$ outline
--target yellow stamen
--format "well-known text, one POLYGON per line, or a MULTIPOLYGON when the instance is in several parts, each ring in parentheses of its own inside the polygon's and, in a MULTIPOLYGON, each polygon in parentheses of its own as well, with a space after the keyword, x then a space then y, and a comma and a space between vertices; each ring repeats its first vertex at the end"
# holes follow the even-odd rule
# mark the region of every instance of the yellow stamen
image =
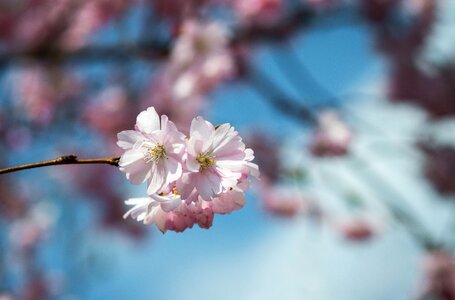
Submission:
POLYGON ((146 151, 145 156, 145 160, 146 158, 147 162, 154 161, 156 161, 162 158, 166 158, 167 156, 166 151, 163 145, 159 144, 158 144, 153 147, 149 145, 144 145, 144 147, 146 151))
POLYGON ((212 166, 215 162, 214 158, 210 156, 206 153, 202 153, 204 154, 199 154, 196 159, 197 161, 200 165, 200 169, 201 171, 206 169, 212 166))

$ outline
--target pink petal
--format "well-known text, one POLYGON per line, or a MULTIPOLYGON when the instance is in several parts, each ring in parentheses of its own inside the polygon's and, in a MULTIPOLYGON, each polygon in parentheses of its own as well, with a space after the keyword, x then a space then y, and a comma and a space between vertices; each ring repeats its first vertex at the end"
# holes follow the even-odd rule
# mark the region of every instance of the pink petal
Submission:
POLYGON ((208 171, 205 172, 200 174, 198 177, 196 188, 200 195, 204 200, 209 201, 217 194, 221 192, 221 180, 217 175, 212 172, 208 171))
POLYGON ((205 152, 207 151, 212 143, 213 137, 215 133, 215 130, 213 125, 207 121, 206 121, 201 117, 197 117, 195 118, 194 118, 191 124, 190 133, 190 139, 193 138, 196 140, 198 140, 202 141, 202 148, 200 153, 205 152))
POLYGON ((194 174, 188 173, 184 173, 180 179, 177 182, 176 187, 177 185, 177 190, 181 195, 183 199, 188 199, 188 198, 194 190, 196 181, 196 177, 200 175, 193 173, 194 174))
POLYGON ((212 208, 214 213, 223 214, 229 213, 233 211, 238 210, 243 207, 246 202, 246 198, 242 192, 234 191, 230 191, 223 193, 212 201, 212 208))
POLYGON ((239 134, 229 125, 231 124, 226 123, 221 125, 216 129, 214 136, 213 143, 212 148, 213 146, 213 152, 217 152, 220 148, 222 148, 228 143, 236 136, 239 134))

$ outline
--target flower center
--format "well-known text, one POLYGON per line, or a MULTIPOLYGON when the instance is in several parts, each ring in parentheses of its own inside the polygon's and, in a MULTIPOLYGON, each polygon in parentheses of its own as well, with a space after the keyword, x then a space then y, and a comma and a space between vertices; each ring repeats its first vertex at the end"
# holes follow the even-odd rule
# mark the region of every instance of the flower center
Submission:
POLYGON ((200 165, 200 171, 204 170, 212 166, 215 162, 214 158, 207 153, 201 153, 203 154, 199 154, 196 159, 197 161, 200 165))
POLYGON ((163 145, 159 144, 157 144, 153 147, 150 145, 144 145, 143 147, 145 151, 145 155, 144 158, 146 161, 148 163, 152 161, 156 162, 157 160, 168 157, 167 156, 166 151, 163 145))

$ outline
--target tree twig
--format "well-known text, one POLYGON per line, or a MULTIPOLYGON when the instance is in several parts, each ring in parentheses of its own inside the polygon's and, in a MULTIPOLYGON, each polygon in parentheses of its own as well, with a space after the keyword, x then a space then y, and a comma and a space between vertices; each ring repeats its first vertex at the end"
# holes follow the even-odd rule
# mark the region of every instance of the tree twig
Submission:
POLYGON ((91 159, 80 159, 75 155, 68 155, 66 156, 62 156, 52 160, 45 161, 34 163, 21 165, 7 168, 3 169, 0 169, 0 174, 4 174, 23 170, 36 168, 50 166, 60 165, 83 164, 106 164, 118 167, 118 162, 119 164, 120 157, 101 158, 91 159))

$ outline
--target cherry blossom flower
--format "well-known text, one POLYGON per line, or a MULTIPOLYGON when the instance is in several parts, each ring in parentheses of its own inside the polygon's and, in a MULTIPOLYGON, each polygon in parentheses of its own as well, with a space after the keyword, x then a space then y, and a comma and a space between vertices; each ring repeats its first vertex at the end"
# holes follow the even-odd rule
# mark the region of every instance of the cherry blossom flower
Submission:
POLYGON ((203 200, 210 201, 218 195, 237 186, 238 182, 244 173, 249 173, 248 167, 255 168, 254 164, 248 165, 247 162, 252 159, 252 150, 245 149, 245 145, 237 132, 228 124, 223 124, 215 128, 212 124, 201 117, 196 117, 192 122, 190 130, 190 135, 187 145, 186 170, 177 184, 177 189, 182 195, 184 199, 200 196, 203 200))
POLYGON ((164 114, 160 118, 154 108, 150 107, 138 115, 136 123, 136 130, 121 131, 118 135, 118 145, 126 151, 121 157, 119 164, 121 171, 126 173, 127 179, 134 184, 141 184, 147 180, 148 184, 148 193, 152 194, 166 188, 171 182, 175 181, 181 176, 182 172, 181 156, 183 155, 184 147, 184 136, 180 133, 172 122, 164 114))

